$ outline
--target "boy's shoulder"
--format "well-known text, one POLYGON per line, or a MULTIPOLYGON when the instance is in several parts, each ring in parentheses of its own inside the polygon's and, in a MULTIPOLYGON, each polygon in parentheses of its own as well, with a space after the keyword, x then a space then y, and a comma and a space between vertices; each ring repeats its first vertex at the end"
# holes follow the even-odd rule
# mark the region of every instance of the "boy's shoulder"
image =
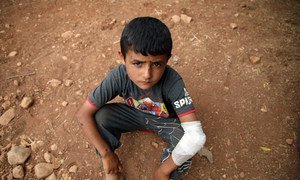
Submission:
POLYGON ((167 65, 164 75, 166 77, 163 77, 167 79, 165 80, 174 80, 181 79, 181 75, 174 69, 170 66, 168 65, 167 65))

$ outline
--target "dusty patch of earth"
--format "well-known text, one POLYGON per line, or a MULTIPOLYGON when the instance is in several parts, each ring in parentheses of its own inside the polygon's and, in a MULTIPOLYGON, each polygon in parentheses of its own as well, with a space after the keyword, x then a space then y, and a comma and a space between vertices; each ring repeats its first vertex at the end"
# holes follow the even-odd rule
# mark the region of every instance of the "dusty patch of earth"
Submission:
MULTIPOLYGON (((53 172, 60 179, 103 179, 103 170, 95 156, 93 147, 88 144, 77 124, 74 115, 89 93, 107 73, 112 68, 120 62, 117 55, 120 35, 125 22, 137 16, 154 16, 165 22, 170 28, 174 41, 174 49, 170 64, 181 73, 197 108, 197 115, 201 120, 208 138, 206 145, 213 153, 214 161, 211 165, 204 157, 194 156, 193 167, 183 179, 299 179, 299 151, 296 146, 299 135, 299 71, 300 67, 299 60, 299 22, 300 3, 295 0, 282 1, 234 0, 228 1, 216 0, 208 1, 204 0, 150 1, 139 0, 133 1, 97 0, 39 1, 2 0, 0 4, 0 114, 2 115, 10 108, 15 108, 15 118, 6 125, 0 125, 1 151, 0 176, 4 179, 9 179, 15 166, 8 163, 6 153, 10 150, 9 143, 20 145, 23 134, 35 142, 42 142, 31 154, 30 158, 22 165, 25 170, 25 179, 35 179, 33 167, 40 162, 45 162, 43 157, 45 152, 49 152, 61 161, 61 166, 53 172), (190 23, 172 21, 172 16, 183 14, 193 18, 190 23), (34 98, 34 104, 26 109, 19 106, 24 96, 34 98), (53 79, 61 80, 62 84, 54 87, 48 82, 53 79), (76 168, 72 172, 68 171, 74 164, 76 168), (66 86, 68 80, 72 80, 73 84, 66 86), (57 144, 57 150, 49 147, 57 144), (8 55, 15 50, 17 55, 8 55)), ((152 173, 159 164, 159 158, 165 143, 153 134, 137 132, 125 134, 122 138, 123 146, 118 150, 127 179, 151 179, 152 173)))

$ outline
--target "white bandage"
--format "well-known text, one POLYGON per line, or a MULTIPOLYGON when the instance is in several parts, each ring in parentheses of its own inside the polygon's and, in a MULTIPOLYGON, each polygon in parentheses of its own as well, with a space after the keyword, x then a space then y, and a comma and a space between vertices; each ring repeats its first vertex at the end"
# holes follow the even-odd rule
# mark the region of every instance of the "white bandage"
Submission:
POLYGON ((181 125, 184 131, 184 134, 174 149, 172 153, 172 158, 175 164, 178 166, 182 165, 184 162, 191 158, 203 147, 206 140, 206 137, 202 129, 202 127, 200 121, 194 121, 190 122, 185 122, 181 123, 181 125))

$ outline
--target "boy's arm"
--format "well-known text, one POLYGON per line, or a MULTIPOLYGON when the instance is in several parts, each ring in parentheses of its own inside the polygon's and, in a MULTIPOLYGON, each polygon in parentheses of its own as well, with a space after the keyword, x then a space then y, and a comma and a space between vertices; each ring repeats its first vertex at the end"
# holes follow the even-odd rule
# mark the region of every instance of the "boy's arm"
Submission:
MULTIPOLYGON (((168 180, 171 173, 173 171, 177 168, 177 166, 173 160, 172 156, 169 156, 160 166, 156 171, 155 174, 155 180, 168 180)), ((187 122, 198 121, 195 113, 191 113, 179 118, 180 122, 182 123, 187 122)))
POLYGON ((98 131, 94 118, 94 114, 96 113, 97 109, 90 104, 88 100, 86 100, 86 101, 80 109, 77 114, 77 118, 80 125, 85 133, 86 137, 88 138, 98 151, 100 154, 102 158, 104 169, 107 174, 115 174, 120 171, 121 171, 122 167, 117 155, 113 152, 105 141, 102 137, 98 131))

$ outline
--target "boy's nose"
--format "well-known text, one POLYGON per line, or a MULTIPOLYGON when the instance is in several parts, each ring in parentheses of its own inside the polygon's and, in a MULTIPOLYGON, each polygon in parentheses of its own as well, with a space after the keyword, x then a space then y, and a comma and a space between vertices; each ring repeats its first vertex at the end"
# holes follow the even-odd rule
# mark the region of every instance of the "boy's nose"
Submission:
POLYGON ((144 75, 143 73, 144 77, 144 79, 147 80, 149 80, 151 77, 152 76, 151 69, 150 67, 146 67, 144 71, 144 75))

